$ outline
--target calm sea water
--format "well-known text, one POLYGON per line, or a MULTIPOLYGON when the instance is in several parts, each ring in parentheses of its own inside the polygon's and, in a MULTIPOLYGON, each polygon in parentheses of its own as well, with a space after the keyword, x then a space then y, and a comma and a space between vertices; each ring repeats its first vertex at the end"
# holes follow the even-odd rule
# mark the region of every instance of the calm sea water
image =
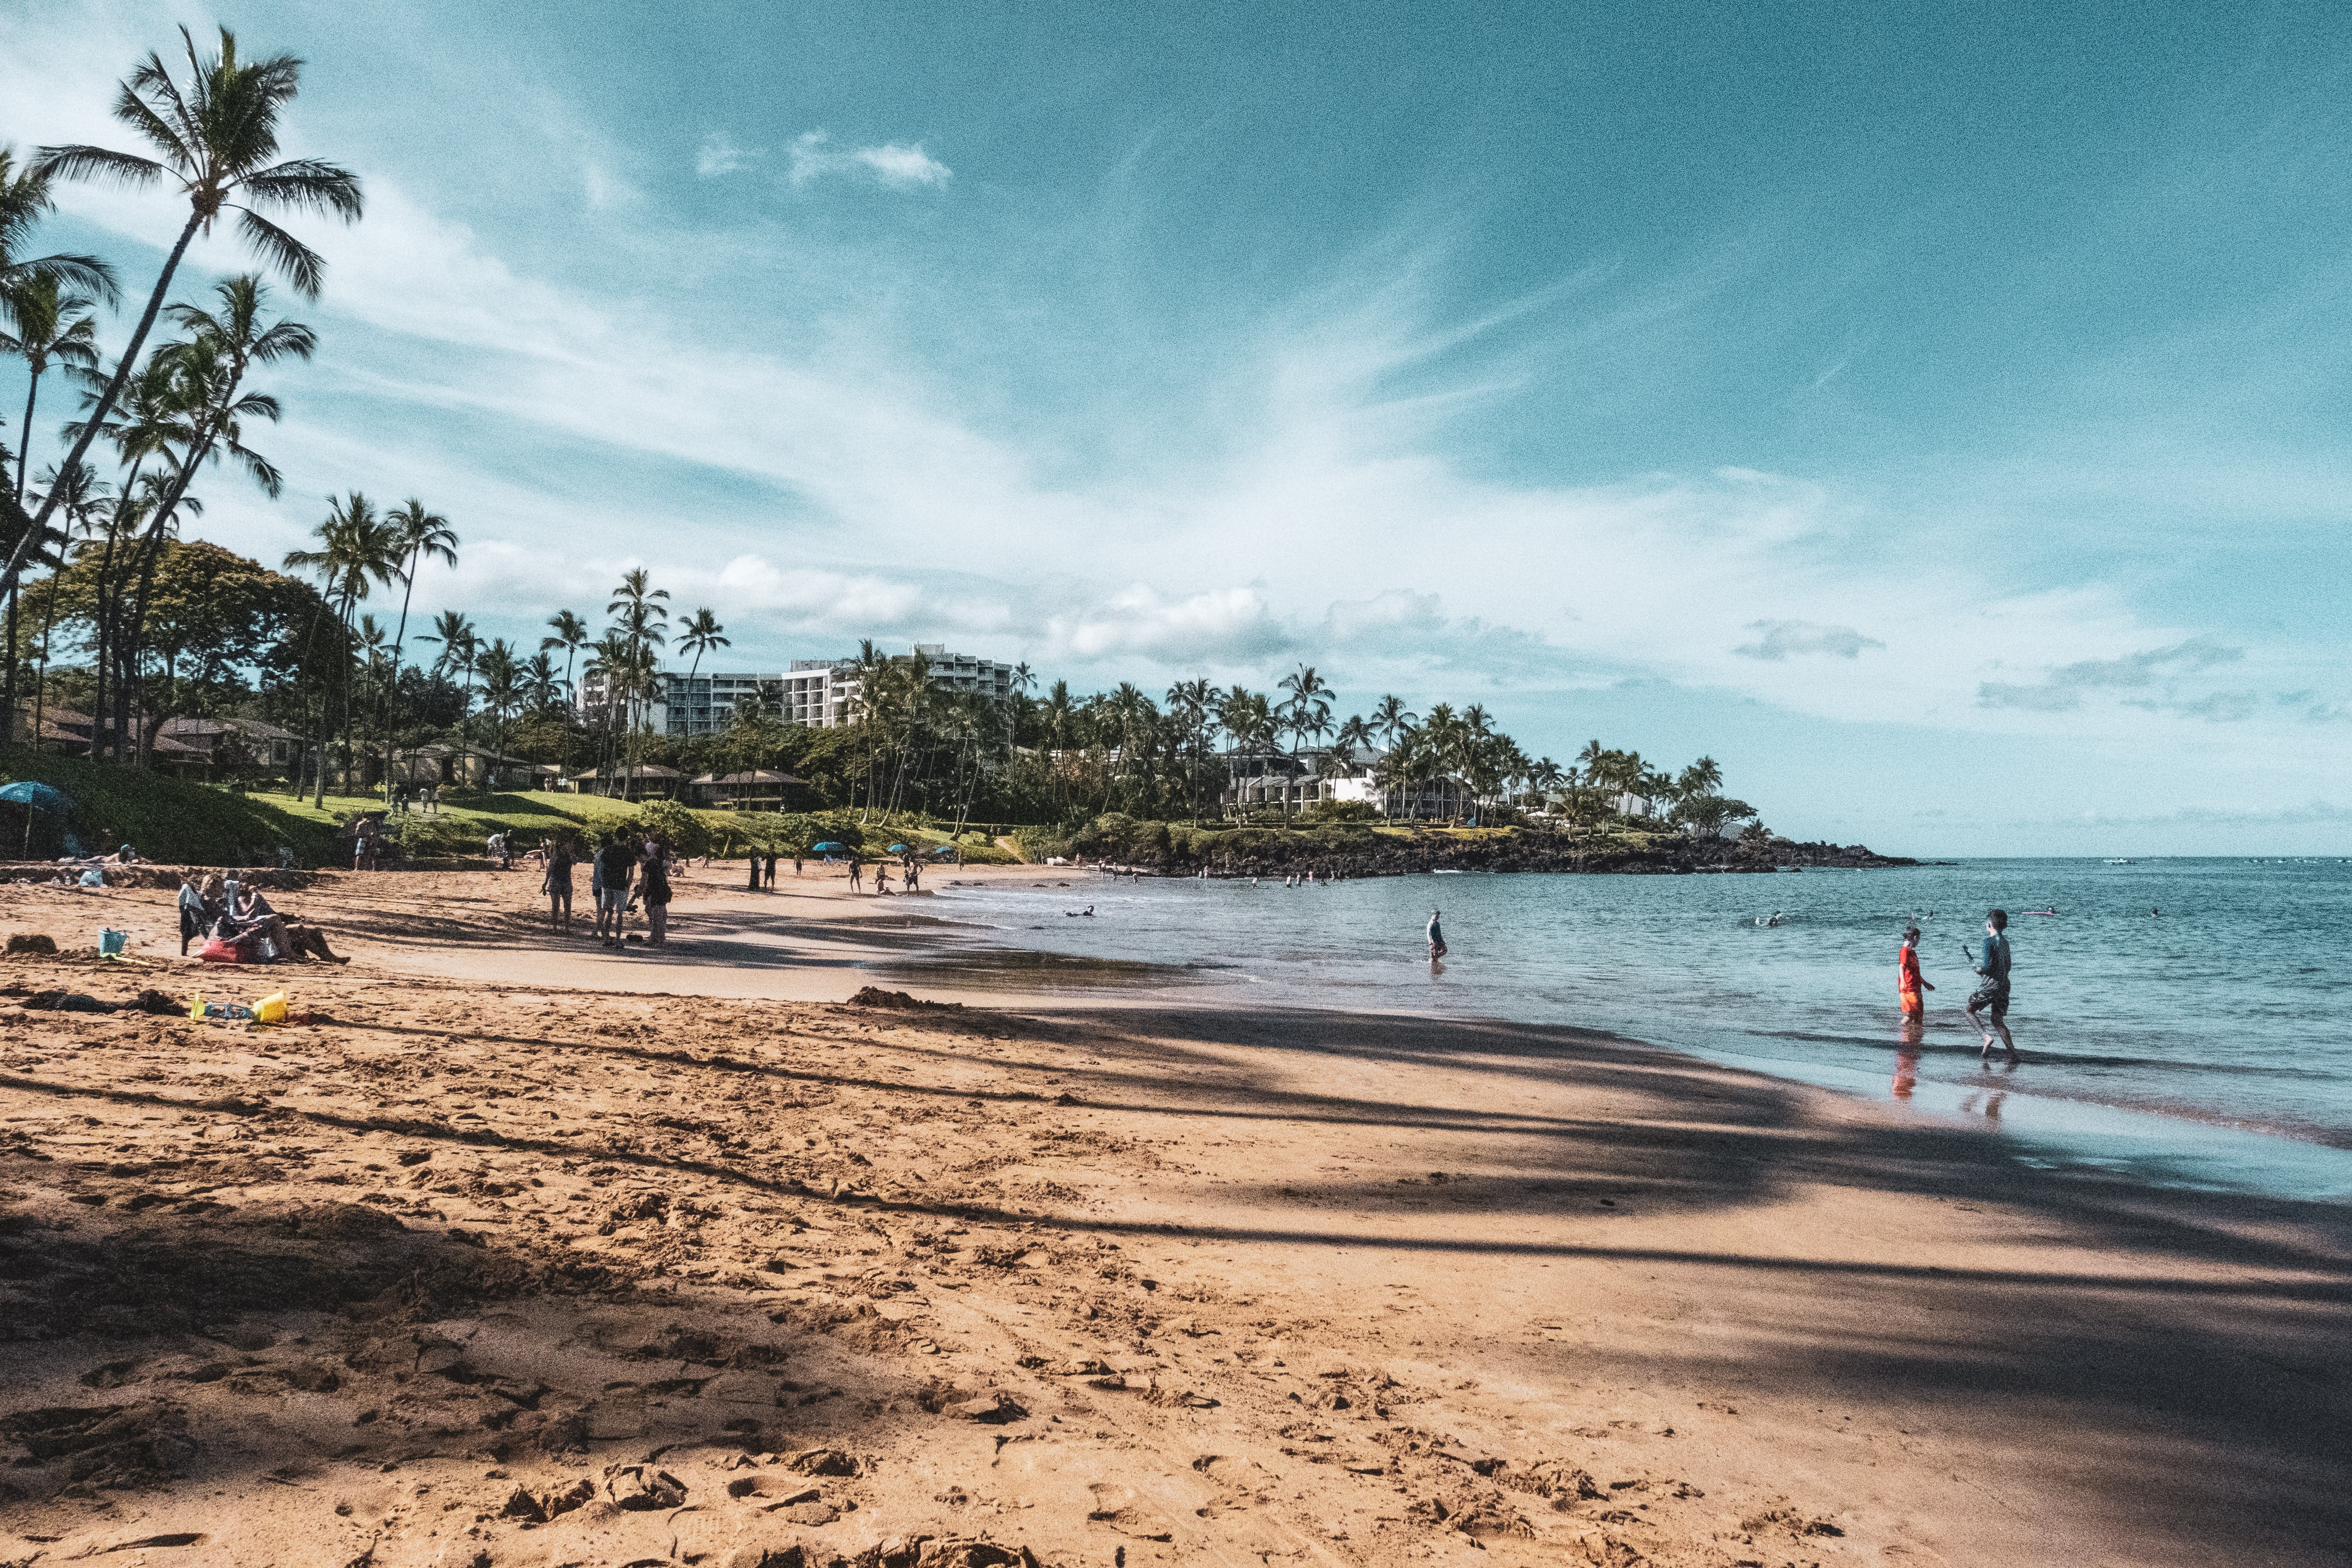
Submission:
POLYGON ((1983 1118, 2058 1160, 2105 1165, 2189 1184, 2334 1198, 2352 1196, 2352 861, 2212 859, 1988 860, 1889 870, 1670 877, 1435 874, 1287 889, 1280 882, 1117 879, 1074 872, 1064 889, 951 888, 939 872, 932 910, 1015 948, 1185 967, 1185 980, 1265 1005, 1328 1005, 1481 1016, 1595 1027, 1944 1114, 1983 1118), (1961 943, 1980 947, 1989 907, 2011 910, 2018 1063, 1985 1067, 1960 1008, 1974 983, 1961 943), (1895 1001, 1895 957, 1902 926, 1916 917, 1931 994, 1925 1031, 1906 1042, 1895 1001), (1423 924, 1440 907, 1452 952, 1438 973, 1425 960, 1423 924))

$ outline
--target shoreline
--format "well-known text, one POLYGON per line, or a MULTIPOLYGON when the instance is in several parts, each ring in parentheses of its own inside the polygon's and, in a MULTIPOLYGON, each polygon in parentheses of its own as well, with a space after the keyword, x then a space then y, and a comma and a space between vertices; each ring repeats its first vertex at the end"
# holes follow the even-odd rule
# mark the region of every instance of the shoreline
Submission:
MULTIPOLYGON (((2037 1168, 1983 1131, 1592 1032, 1484 1018, 960 993, 963 1006, 845 1006, 870 972, 937 931, 890 902, 804 890, 805 937, 771 938, 760 975, 805 968, 815 1002, 681 993, 721 969, 517 940, 525 872, 437 883, 353 878, 283 901, 346 921, 355 963, 203 975, 231 994, 284 984, 324 1020, 278 1030, 0 1008, 0 1275, 16 1338, 0 1387, 0 1433, 69 1433, 60 1411, 114 1411, 115 1437, 18 1465, 0 1510, 0 1558, 98 1552, 171 1534, 197 1539, 126 1563, 758 1563, 793 1544, 814 1565, 924 1534, 960 1568, 998 1568, 980 1541, 1058 1564, 1261 1563, 1744 1563, 2335 1562, 2352 1458, 2334 1438, 2352 1378, 2352 1213, 2343 1205, 2166 1189, 2037 1168)), ((118 998, 194 978, 178 964, 68 957, 10 959, 0 978, 118 998)), ((714 889, 708 942, 757 946, 714 889)), ((104 899, 118 927, 150 921, 144 896, 104 899)), ((58 910, 5 889, 0 921, 58 910)))

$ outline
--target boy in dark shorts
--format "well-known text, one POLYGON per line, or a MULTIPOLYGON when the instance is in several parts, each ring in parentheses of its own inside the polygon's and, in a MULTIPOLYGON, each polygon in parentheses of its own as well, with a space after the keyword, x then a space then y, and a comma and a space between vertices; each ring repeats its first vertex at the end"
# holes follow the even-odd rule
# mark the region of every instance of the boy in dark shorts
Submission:
POLYGON ((1975 973, 1983 978, 1966 1004, 1965 1014, 1984 1037, 1980 1055, 1988 1058, 1997 1032, 2011 1058, 2016 1057, 2015 1044, 2004 1019, 2010 1005, 2011 956, 2005 929, 2009 920, 2004 910, 1991 910, 1986 921, 1986 941, 1984 955, 1975 973))

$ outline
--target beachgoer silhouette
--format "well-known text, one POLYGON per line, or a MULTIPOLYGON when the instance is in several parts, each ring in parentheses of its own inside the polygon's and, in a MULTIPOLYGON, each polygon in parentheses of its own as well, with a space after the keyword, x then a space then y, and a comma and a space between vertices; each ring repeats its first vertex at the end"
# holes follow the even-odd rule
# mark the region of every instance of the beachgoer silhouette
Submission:
POLYGON ((1442 931, 1440 911, 1433 908, 1425 929, 1430 960, 1433 965, 1449 952, 1442 931))

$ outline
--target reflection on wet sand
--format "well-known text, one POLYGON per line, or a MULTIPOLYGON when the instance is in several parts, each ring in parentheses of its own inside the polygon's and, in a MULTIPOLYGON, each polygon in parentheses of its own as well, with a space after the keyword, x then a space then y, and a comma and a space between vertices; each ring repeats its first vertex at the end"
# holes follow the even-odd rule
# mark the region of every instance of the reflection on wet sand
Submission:
POLYGON ((1904 1013, 1902 1020, 1892 1092, 1895 1099, 1909 1100, 1916 1087, 1924 1038, 1924 1018, 1917 1014, 1904 1013))

